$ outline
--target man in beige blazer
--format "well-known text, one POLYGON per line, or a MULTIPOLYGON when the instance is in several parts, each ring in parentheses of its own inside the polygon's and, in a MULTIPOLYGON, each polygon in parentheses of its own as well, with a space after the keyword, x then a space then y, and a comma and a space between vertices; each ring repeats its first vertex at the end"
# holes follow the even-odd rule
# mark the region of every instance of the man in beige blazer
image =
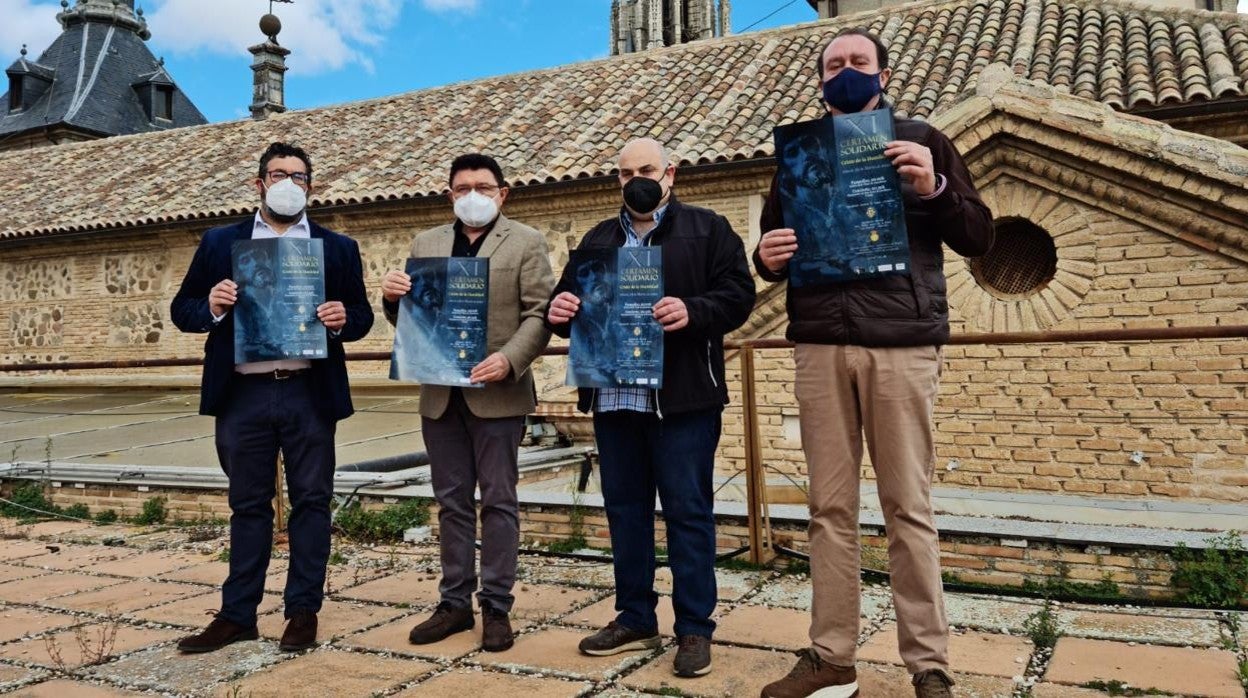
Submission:
MULTIPOLYGON (((517 487, 519 445, 526 416, 537 406, 530 365, 547 345, 551 334, 543 325, 546 303, 554 283, 545 238, 538 232, 499 213, 508 193, 501 169, 493 157, 468 153, 453 160, 450 171, 450 197, 457 220, 421 233, 412 242, 411 257, 489 257, 489 299, 486 358, 473 369, 469 378, 483 389, 422 385, 420 399, 423 438, 431 463, 433 489, 438 503, 442 575, 439 605, 430 618, 413 628, 408 639, 414 644, 429 644, 474 627, 471 594, 476 591, 483 618, 483 650, 502 652, 514 644, 508 617, 513 601, 519 538, 517 487), (479 485, 481 493, 481 582, 479 591, 475 568, 476 512, 474 492, 479 485)), ((412 288, 408 274, 394 269, 382 278, 383 305, 387 321, 395 325, 400 298, 412 288)))

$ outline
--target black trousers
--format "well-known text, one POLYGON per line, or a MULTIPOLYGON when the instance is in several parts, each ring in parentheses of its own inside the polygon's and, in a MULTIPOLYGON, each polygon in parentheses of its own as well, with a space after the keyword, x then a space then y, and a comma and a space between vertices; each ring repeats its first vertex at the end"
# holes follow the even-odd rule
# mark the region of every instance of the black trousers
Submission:
POLYGON ((296 611, 319 612, 322 604, 327 561, 330 550, 330 510, 335 466, 334 439, 336 421, 315 409, 314 392, 306 370, 285 379, 276 379, 270 374, 232 377, 227 405, 216 420, 215 440, 220 463, 229 480, 230 530, 230 572, 223 586, 221 617, 241 625, 252 626, 256 621, 256 610, 261 601, 272 543, 277 454, 282 451, 291 509, 288 522, 291 558, 284 592, 285 612, 288 618, 296 611))

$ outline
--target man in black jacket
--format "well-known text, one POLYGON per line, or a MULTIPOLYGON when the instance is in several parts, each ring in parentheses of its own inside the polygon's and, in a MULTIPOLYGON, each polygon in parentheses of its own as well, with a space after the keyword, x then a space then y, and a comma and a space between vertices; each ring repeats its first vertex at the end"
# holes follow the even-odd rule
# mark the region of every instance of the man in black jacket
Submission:
POLYGON ((353 414, 343 344, 366 336, 375 317, 366 295, 358 246, 354 240, 309 221, 304 210, 312 182, 311 160, 300 147, 273 142, 261 157, 255 185, 262 203, 254 217, 206 231, 171 307, 172 322, 183 332, 207 333, 199 413, 215 417, 215 439, 219 460, 229 482, 228 500, 231 509, 230 572, 223 585, 221 609, 203 632, 183 639, 177 646, 182 652, 208 652, 236 641, 257 638, 256 611, 261 600, 271 548, 276 465, 279 450, 283 453, 292 508, 289 520, 290 558, 284 597, 287 626, 279 646, 286 651, 300 650, 314 645, 330 546, 330 504, 335 466, 334 437, 337 421, 353 414), (239 285, 233 278, 231 247, 237 241, 278 237, 322 240, 326 300, 315 311, 328 336, 328 359, 296 359, 234 363, 235 306, 239 301, 239 285))
MULTIPOLYGON (((808 461, 812 587, 811 645, 788 676, 763 688, 763 698, 848 698, 859 694, 854 667, 859 615, 859 474, 864 433, 876 475, 889 543, 889 567, 897 618, 899 649, 920 698, 949 696, 948 629, 943 602, 937 534, 929 495, 935 459, 931 423, 941 364, 941 347, 949 338, 942 244, 965 256, 982 255, 994 240, 991 213, 981 200, 958 152, 944 134, 926 123, 897 118, 896 137, 884 150, 901 176, 911 259, 911 274, 787 288, 788 338, 797 344, 795 394, 799 402, 802 444, 808 461)), ((884 106, 882 92, 890 76, 887 51, 879 39, 862 29, 843 31, 824 47, 817 64, 828 114, 860 112, 884 106)), ((760 221, 764 234, 754 255, 755 267, 764 280, 783 281, 798 243, 793 229, 785 228, 775 180, 760 221)))
MULTIPOLYGON (((580 651, 596 656, 657 647, 660 642, 656 616, 654 522, 656 489, 661 500, 674 583, 673 598, 679 647, 673 670, 679 677, 703 676, 711 669, 710 640, 716 624, 710 620, 716 601, 712 475, 721 426, 721 413, 728 399, 724 376, 723 336, 744 324, 754 306, 755 292, 741 240, 724 217, 709 210, 680 203, 670 192, 676 173, 661 145, 650 138, 628 142, 618 158, 624 204, 619 215, 598 224, 582 239, 579 248, 661 245, 665 296, 652 309, 665 334, 662 388, 579 389, 578 408, 593 413, 603 495, 609 524, 614 561, 617 619, 579 644, 580 651)), ((547 323, 555 334, 566 338, 581 301, 568 290, 574 287, 566 267, 547 311, 547 323)))

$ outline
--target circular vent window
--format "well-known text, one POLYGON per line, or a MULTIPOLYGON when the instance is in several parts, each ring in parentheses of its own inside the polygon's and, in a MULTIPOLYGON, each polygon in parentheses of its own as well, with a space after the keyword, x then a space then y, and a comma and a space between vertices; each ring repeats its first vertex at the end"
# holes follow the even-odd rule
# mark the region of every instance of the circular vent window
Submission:
POLYGON ((1043 289, 1054 276, 1057 262, 1056 248, 1052 237, 1040 227, 1022 218, 1003 218, 995 222, 995 241, 993 246, 985 255, 970 260, 971 271, 979 284, 995 296, 1007 299, 1025 298, 1043 289))

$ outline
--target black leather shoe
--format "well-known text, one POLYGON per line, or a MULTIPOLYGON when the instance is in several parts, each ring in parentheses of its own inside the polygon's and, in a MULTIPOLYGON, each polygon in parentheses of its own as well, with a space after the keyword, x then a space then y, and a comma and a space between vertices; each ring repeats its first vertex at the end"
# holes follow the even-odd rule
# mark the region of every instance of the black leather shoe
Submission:
POLYGON ((256 640, 259 636, 256 626, 243 626, 217 616, 201 633, 183 638, 177 643, 177 650, 186 653, 201 653, 214 651, 238 641, 256 640))
POLYGON ((409 634, 409 643, 414 644, 429 644, 441 641, 452 634, 471 629, 476 622, 471 608, 453 606, 446 602, 441 602, 430 618, 414 627, 409 634))
POLYGON ((489 652, 499 652, 504 651, 512 647, 514 643, 514 634, 509 621, 508 613, 497 610, 488 604, 482 604, 483 632, 482 650, 489 652))
POLYGON ((294 611, 289 619, 280 641, 279 648, 283 651, 291 652, 304 650, 315 646, 318 624, 317 615, 309 611, 294 611))

